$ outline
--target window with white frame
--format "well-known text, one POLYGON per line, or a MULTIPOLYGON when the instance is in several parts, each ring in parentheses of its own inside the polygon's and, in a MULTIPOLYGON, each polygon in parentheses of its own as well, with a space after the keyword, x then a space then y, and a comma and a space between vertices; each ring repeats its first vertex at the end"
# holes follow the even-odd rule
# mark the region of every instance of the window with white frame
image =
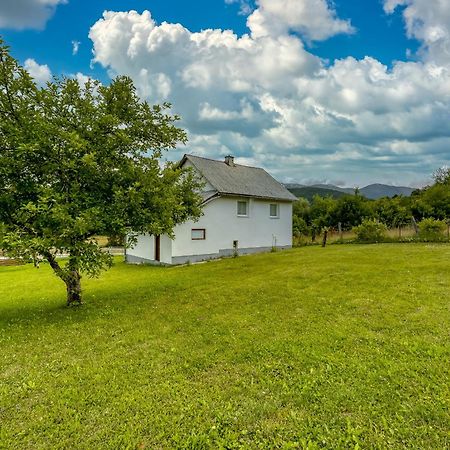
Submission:
POLYGON ((273 218, 279 218, 279 205, 274 203, 272 204, 270 204, 270 217, 273 218))
POLYGON ((237 215, 241 217, 247 217, 248 215, 248 201, 238 201, 237 204, 237 215))
POLYGON ((204 229, 192 229, 191 232, 191 236, 192 240, 205 240, 206 238, 206 230, 204 229))

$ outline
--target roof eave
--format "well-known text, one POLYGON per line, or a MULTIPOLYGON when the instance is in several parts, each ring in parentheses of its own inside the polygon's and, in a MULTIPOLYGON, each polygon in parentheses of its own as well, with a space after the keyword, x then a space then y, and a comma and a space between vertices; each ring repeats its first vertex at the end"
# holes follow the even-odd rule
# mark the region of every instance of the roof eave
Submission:
POLYGON ((210 202, 221 196, 219 192, 216 192, 209 197, 203 200, 201 204, 204 205, 205 205, 210 202))
POLYGON ((261 196, 249 194, 245 194, 228 192, 218 192, 219 196, 236 197, 255 198, 265 200, 271 200, 289 202, 294 202, 298 199, 296 198, 272 197, 270 196, 261 196))

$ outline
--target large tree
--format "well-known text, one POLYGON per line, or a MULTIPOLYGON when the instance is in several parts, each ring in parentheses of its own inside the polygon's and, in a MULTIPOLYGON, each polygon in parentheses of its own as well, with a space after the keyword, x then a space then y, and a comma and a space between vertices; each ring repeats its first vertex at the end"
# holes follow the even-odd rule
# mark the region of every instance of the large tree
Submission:
POLYGON ((375 218, 386 225, 390 228, 397 227, 401 230, 401 228, 411 222, 412 218, 409 206, 410 200, 406 197, 397 196, 392 198, 387 197, 383 197, 374 201, 372 204, 372 208, 375 218))
POLYGON ((131 80, 126 77, 119 77, 106 86, 94 80, 81 85, 74 79, 56 79, 42 88, 38 87, 30 76, 9 53, 9 48, 0 41, 0 248, 8 255, 35 261, 45 258, 67 287, 67 304, 81 303, 81 273, 95 276, 112 264, 111 255, 100 250, 94 235, 118 236, 131 231, 135 233, 171 234, 175 225, 201 214, 201 199, 197 194, 198 182, 191 173, 169 163, 162 167, 160 161, 163 151, 186 141, 186 134, 174 125, 178 117, 167 114, 168 104, 152 106, 139 98, 131 80), (66 255, 67 259, 59 259, 58 255, 66 255))
POLYGON ((416 193, 413 197, 413 211, 416 216, 423 218, 431 217, 440 220, 444 220, 448 221, 450 218, 450 169, 445 167, 437 170, 433 176, 435 183, 416 193))
POLYGON ((337 200, 336 205, 331 214, 331 223, 334 225, 341 223, 342 229, 346 230, 350 230, 354 227, 360 225, 365 218, 370 218, 371 216, 370 202, 366 198, 359 194, 359 190, 355 189, 355 195, 345 195, 337 200))

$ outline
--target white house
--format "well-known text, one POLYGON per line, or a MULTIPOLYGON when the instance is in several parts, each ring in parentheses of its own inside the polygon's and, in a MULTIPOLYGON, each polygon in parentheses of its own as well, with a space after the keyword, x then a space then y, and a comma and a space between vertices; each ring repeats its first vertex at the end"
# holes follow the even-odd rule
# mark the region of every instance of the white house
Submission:
POLYGON ((190 167, 204 180, 203 203, 203 215, 197 222, 189 221, 175 227, 173 240, 168 236, 140 235, 135 246, 127 250, 126 257, 128 263, 178 264, 199 261, 233 255, 269 251, 273 248, 286 249, 292 247, 292 203, 297 198, 263 169, 235 164, 233 156, 227 156, 224 161, 220 161, 189 155, 185 155, 180 163, 184 167, 190 167))

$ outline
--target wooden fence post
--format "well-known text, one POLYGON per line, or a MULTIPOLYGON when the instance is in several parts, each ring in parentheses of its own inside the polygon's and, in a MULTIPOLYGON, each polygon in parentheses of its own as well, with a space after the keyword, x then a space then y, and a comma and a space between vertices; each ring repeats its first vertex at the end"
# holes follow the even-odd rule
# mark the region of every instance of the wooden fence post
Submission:
POLYGON ((328 230, 328 228, 324 228, 323 233, 322 247, 325 247, 327 242, 328 230))

